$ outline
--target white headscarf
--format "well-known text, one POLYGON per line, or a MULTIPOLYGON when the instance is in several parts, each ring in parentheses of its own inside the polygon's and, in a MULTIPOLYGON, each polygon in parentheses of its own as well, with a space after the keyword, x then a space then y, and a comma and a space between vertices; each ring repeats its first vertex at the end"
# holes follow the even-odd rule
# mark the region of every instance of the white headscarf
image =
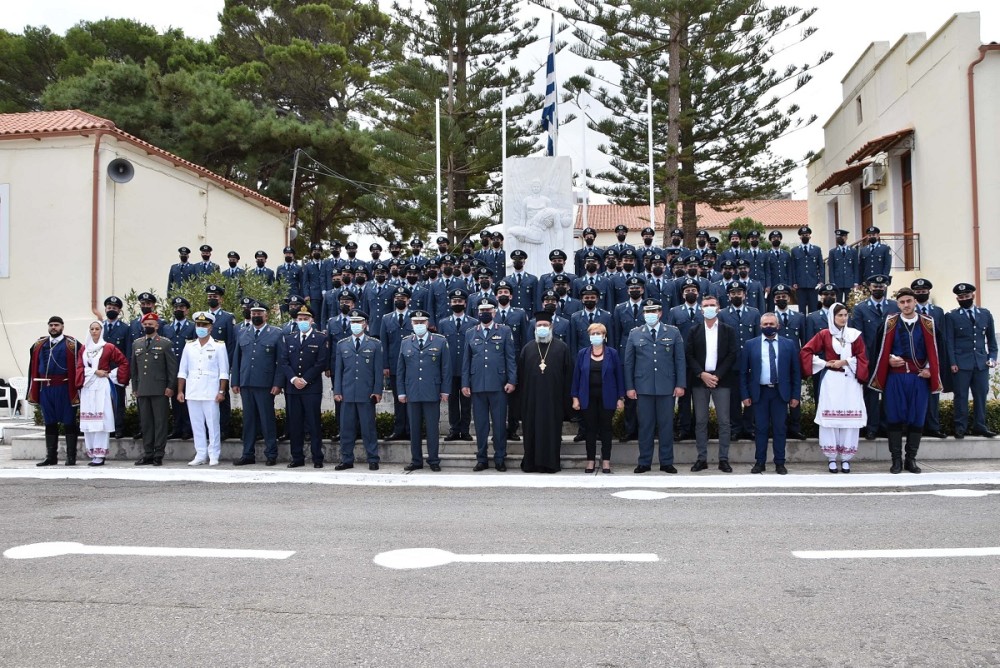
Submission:
POLYGON ((861 331, 857 329, 846 326, 842 329, 836 327, 834 314, 838 306, 845 306, 838 302, 831 306, 827 313, 828 327, 833 339, 838 342, 843 346, 851 344, 861 335, 861 331))
POLYGON ((104 328, 103 324, 97 321, 93 321, 88 327, 88 333, 85 340, 85 350, 87 353, 91 353, 102 350, 106 342, 104 339, 104 328), (89 331, 89 328, 95 324, 97 324, 101 329, 100 335, 97 342, 94 341, 89 331))

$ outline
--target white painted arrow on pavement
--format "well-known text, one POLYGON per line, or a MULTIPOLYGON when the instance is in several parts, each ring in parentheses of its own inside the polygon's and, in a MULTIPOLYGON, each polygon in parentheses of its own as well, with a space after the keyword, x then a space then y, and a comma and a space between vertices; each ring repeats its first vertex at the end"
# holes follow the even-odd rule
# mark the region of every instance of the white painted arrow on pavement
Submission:
POLYGON ((654 562, 659 561, 658 555, 647 553, 617 554, 457 554, 436 548, 411 548, 380 553, 372 560, 378 565, 393 569, 418 569, 435 567, 457 562, 474 563, 557 563, 580 562, 654 562))
POLYGON ((807 551, 792 551, 793 556, 804 559, 863 559, 886 558, 942 558, 965 557, 1000 556, 1000 547, 984 547, 982 548, 952 548, 857 550, 807 551))
POLYGON ((75 542, 44 542, 13 547, 4 552, 3 556, 10 559, 29 559, 53 557, 76 554, 180 557, 211 558, 272 559, 286 559, 293 555, 293 551, 198 548, 149 547, 133 546, 93 546, 75 542))

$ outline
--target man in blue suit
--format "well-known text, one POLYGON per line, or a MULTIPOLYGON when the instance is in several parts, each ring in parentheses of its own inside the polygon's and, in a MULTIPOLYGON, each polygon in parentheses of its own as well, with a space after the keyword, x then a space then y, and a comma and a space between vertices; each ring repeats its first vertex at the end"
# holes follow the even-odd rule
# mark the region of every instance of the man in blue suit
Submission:
POLYGON ((279 372, 284 385, 286 412, 286 429, 290 442, 291 459, 287 468, 304 467, 304 432, 308 431, 311 443, 311 455, 314 468, 324 468, 324 457, 321 418, 321 408, 323 389, 323 374, 329 367, 329 341, 326 335, 315 329, 313 316, 308 307, 304 305, 296 315, 296 332, 285 334, 279 353, 279 372))
MULTIPOLYGON (((924 278, 919 278, 913 281, 910 286, 917 302, 916 313, 930 317, 934 322, 934 331, 940 361, 939 368, 943 388, 942 392, 952 392, 952 381, 950 367, 947 358, 946 312, 940 307, 930 302, 930 292, 933 286, 931 282, 924 278)), ((926 419, 924 424, 923 435, 939 438, 948 438, 941 428, 939 404, 940 393, 931 392, 929 400, 926 419)))
POLYGON ((946 315, 947 342, 947 356, 951 371, 954 391, 954 425, 956 438, 961 438, 967 433, 992 439, 996 434, 988 429, 986 421, 986 406, 990 373, 997 363, 998 347, 993 316, 987 309, 974 306, 975 286, 968 283, 959 283, 953 288, 959 307, 946 315), (968 399, 971 388, 973 405, 973 423, 970 431, 968 423, 969 413, 968 399))
POLYGON ((538 281, 536 300, 540 303, 542 294, 550 289, 554 289, 556 277, 566 277, 567 291, 576 275, 568 272, 564 271, 565 263, 568 259, 566 253, 560 249, 553 249, 548 256, 552 271, 541 276, 538 281))
POLYGON ((438 321, 438 332, 446 338, 451 359, 451 385, 446 387, 448 395, 449 431, 444 441, 473 441, 470 431, 471 417, 471 399, 461 392, 462 382, 461 374, 464 365, 465 339, 466 332, 479 324, 478 320, 466 313, 467 293, 463 288, 457 287, 449 293, 451 315, 438 321))
POLYGON ((777 316, 772 313, 766 313, 760 317, 761 337, 750 339, 743 347, 740 364, 740 390, 744 406, 753 407, 756 421, 755 449, 755 463, 750 473, 761 473, 766 470, 766 465, 769 430, 773 433, 773 458, 776 473, 783 475, 788 473, 785 464, 786 426, 788 408, 794 408, 799 405, 801 397, 801 372, 798 351, 791 340, 778 336, 780 326, 777 316))
POLYGON ((593 253, 593 257, 597 260, 599 270, 603 270, 603 261, 604 251, 593 244, 596 238, 596 230, 590 227, 586 227, 583 231, 584 246, 576 251, 574 255, 574 273, 578 276, 582 276, 586 271, 585 266, 589 253, 593 253))
POLYGON ((830 250, 827 258, 829 281, 837 287, 837 300, 846 305, 848 294, 860 284, 862 275, 860 269, 858 254, 858 250, 847 245, 849 231, 840 228, 836 232, 836 247, 830 250))
POLYGON ((792 270, 792 286, 797 292, 797 303, 801 312, 806 314, 818 308, 818 289, 825 281, 825 265, 821 248, 811 243, 811 228, 804 226, 799 229, 801 244, 793 248, 791 252, 792 270))
POLYGON ((878 274, 885 275, 891 278, 892 262, 892 253, 890 247, 880 242, 880 228, 871 225, 866 231, 868 243, 859 250, 859 272, 861 276, 869 276, 878 274))
POLYGON ((742 259, 748 263, 750 279, 757 282, 761 285, 761 293, 770 286, 768 272, 768 254, 760 248, 760 232, 756 230, 752 230, 748 233, 749 249, 742 253, 742 259))
POLYGON ((374 281, 366 284, 358 304, 359 310, 366 313, 371 320, 368 326, 369 334, 376 337, 380 335, 382 316, 392 309, 394 286, 388 282, 388 264, 381 262, 375 262, 373 268, 374 281))
POLYGON ((482 302, 479 306, 479 325, 466 331, 462 376, 462 394, 472 398, 473 413, 477 434, 477 463, 473 470, 479 472, 488 469, 488 438, 492 426, 495 467, 498 472, 506 471, 505 463, 507 440, 506 428, 508 395, 515 390, 517 382, 516 352, 510 328, 494 323, 495 306, 489 302, 482 302))
POLYGON ((384 363, 381 342, 367 334, 368 314, 360 310, 353 310, 349 313, 351 336, 340 341, 335 345, 334 378, 333 390, 335 402, 341 402, 343 421, 341 425, 340 448, 341 462, 334 467, 338 471, 354 468, 354 448, 359 430, 363 441, 370 470, 378 470, 380 461, 377 438, 375 406, 381 401, 384 383, 382 372, 384 363))
POLYGON ((612 324, 612 318, 610 313, 599 306, 601 294, 595 285, 587 285, 581 291, 583 309, 575 312, 570 317, 570 332, 568 345, 572 358, 575 359, 580 349, 590 346, 589 336, 587 330, 591 324, 598 323, 605 325, 607 330, 611 332, 612 324))
MULTIPOLYGON (((103 324, 103 337, 105 341, 115 346, 126 358, 130 360, 131 347, 129 337, 129 326, 120 317, 123 306, 122 300, 116 296, 110 296, 104 300, 106 318, 103 324)), ((114 438, 122 438, 123 434, 125 407, 125 387, 115 387, 115 420, 116 428, 114 438)))
MULTIPOLYGON (((627 281, 628 295, 627 300, 617 306, 612 318, 612 328, 609 332, 610 339, 609 344, 621 353, 626 342, 632 330, 644 324, 643 307, 643 298, 644 280, 638 276, 633 276, 627 281)), ((638 435, 638 429, 636 412, 637 408, 637 401, 626 396, 624 412, 624 435, 620 442, 625 442, 636 439, 638 435)))
POLYGON ((416 309, 411 312, 412 335, 405 338, 401 343, 396 375, 400 390, 399 400, 406 405, 410 427, 411 462, 403 469, 408 472, 424 468, 421 441, 422 426, 426 427, 427 453, 427 462, 432 471, 440 471, 439 439, 440 405, 448 400, 451 375, 451 357, 446 339, 443 335, 429 333, 430 312, 416 309))
MULTIPOLYGON (((742 284, 738 282, 732 282, 728 288, 730 306, 719 312, 719 319, 736 331, 741 350, 747 341, 760 335, 760 312, 756 309, 745 304, 745 290, 742 284)), ((753 411, 745 408, 741 399, 735 391, 729 394, 731 399, 730 416, 731 440, 737 442, 744 438, 754 438, 754 429, 753 425, 754 415, 753 411)))
MULTIPOLYGON (((855 305, 850 316, 849 326, 861 331, 863 340, 870 358, 870 364, 874 364, 876 360, 871 359, 878 349, 878 333, 888 315, 899 312, 899 308, 894 300, 885 298, 890 279, 885 275, 874 275, 867 278, 866 282, 871 298, 855 305)), ((881 431, 885 433, 887 426, 882 405, 882 394, 865 384, 864 393, 868 423, 864 435, 865 440, 874 440, 881 431)))
POLYGON ((268 306, 259 301, 254 301, 250 306, 251 326, 241 332, 234 356, 231 371, 231 383, 233 391, 242 397, 243 411, 243 455, 233 463, 237 466, 255 464, 255 445, 258 429, 262 432, 265 443, 266 466, 274 466, 277 461, 277 441, 274 399, 281 391, 281 377, 278 371, 278 356, 283 336, 279 328, 267 324, 268 306))
POLYGON ((659 448, 658 457, 661 471, 676 474, 673 449, 674 400, 683 396, 687 385, 685 348, 680 332, 676 327, 662 323, 662 307, 657 299, 645 299, 643 309, 644 325, 630 331, 624 350, 624 368, 626 396, 638 402, 639 459, 634 472, 640 474, 651 470, 654 436, 658 434, 659 448))
POLYGON ((237 266, 241 256, 235 251, 228 251, 227 256, 228 268, 221 272, 224 277, 235 280, 242 276, 245 272, 244 268, 237 266))
POLYGON ((213 250, 211 246, 207 244, 203 244, 199 249, 201 255, 202 261, 194 265, 193 264, 195 275, 207 275, 219 271, 219 266, 210 260, 213 250))
POLYGON ((612 299, 616 306, 628 300, 629 282, 632 278, 640 278, 645 286, 645 279, 641 274, 643 273, 635 269, 636 257, 634 249, 630 248, 621 254, 621 271, 611 279, 611 285, 614 293, 612 299))
POLYGON ((612 249, 620 256, 628 250, 634 251, 635 247, 631 244, 626 243, 626 240, 628 232, 628 228, 625 224, 620 224, 615 227, 615 231, 617 242, 607 247, 612 249))

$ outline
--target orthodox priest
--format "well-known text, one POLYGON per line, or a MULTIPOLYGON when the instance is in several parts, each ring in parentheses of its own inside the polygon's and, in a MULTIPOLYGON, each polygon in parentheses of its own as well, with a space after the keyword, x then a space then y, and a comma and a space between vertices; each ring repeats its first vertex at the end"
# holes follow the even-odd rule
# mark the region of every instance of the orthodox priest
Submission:
POLYGON ((553 315, 546 311, 540 311, 535 314, 534 340, 526 343, 519 355, 518 378, 523 379, 520 385, 523 431, 524 457, 521 464, 522 472, 554 473, 560 471, 560 453, 562 437, 562 423, 571 412, 570 386, 572 378, 572 361, 568 345, 553 335, 552 323, 553 315))

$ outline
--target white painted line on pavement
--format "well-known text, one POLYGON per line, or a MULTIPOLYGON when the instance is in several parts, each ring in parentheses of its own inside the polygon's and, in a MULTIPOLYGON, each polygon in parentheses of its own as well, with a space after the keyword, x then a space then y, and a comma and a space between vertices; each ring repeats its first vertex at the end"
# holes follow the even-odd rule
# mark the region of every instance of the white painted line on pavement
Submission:
POLYGON ((562 563, 585 562, 654 562, 659 561, 658 555, 649 553, 599 554, 458 554, 436 548, 412 548, 384 552, 375 556, 373 560, 375 564, 392 569, 419 569, 435 567, 459 562, 466 563, 562 563))
POLYGON ((96 546, 86 545, 76 542, 44 542, 17 546, 4 551, 3 556, 9 559, 29 559, 55 557, 74 554, 180 557, 211 558, 271 559, 286 559, 294 555, 294 551, 236 549, 190 548, 124 546, 96 546))
POLYGON ((951 489, 916 491, 849 492, 828 491, 814 492, 691 492, 674 493, 659 492, 648 490, 628 490, 612 493, 611 496, 629 500, 660 500, 668 498, 761 497, 806 497, 863 496, 905 496, 924 495, 960 498, 974 498, 1000 494, 1000 490, 985 490, 951 489))
POLYGON ((1000 556, 1000 547, 987 547, 983 548, 954 548, 875 550, 793 551, 792 555, 798 558, 807 559, 854 559, 903 558, 942 558, 965 557, 1000 556))
POLYGON ((197 482, 231 484, 308 484, 342 486, 461 488, 610 489, 644 488, 681 490, 688 489, 891 489, 936 486, 1000 485, 1000 471, 950 472, 932 472, 919 475, 858 474, 831 476, 827 474, 759 475, 743 474, 700 476, 682 476, 653 474, 601 476, 585 475, 570 471, 558 475, 508 474, 487 473, 479 474, 443 473, 407 476, 399 467, 398 472, 317 472, 253 470, 193 470, 187 467, 138 470, 132 467, 111 466, 98 469, 62 467, 46 467, 42 469, 0 469, 0 480, 23 479, 56 480, 122 480, 152 482, 197 482))

